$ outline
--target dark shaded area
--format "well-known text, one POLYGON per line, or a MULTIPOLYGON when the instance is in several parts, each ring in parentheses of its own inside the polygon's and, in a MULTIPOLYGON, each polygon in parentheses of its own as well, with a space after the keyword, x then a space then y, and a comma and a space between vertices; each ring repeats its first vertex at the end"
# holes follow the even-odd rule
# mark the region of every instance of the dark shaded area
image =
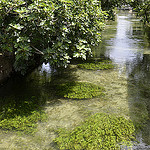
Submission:
POLYGON ((0 84, 5 81, 9 76, 10 78, 11 73, 12 75, 13 70, 12 59, 8 57, 3 57, 5 56, 0 55, 0 84))
POLYGON ((52 70, 48 63, 47 65, 43 64, 42 66, 36 69, 31 73, 26 75, 26 76, 17 75, 13 76, 7 80, 4 84, 0 86, 0 115, 1 113, 0 120, 2 120, 8 118, 13 118, 17 115, 18 116, 29 116, 34 111, 38 111, 42 110, 47 101, 50 101, 51 104, 58 103, 57 97, 54 91, 56 83, 57 84, 63 83, 69 81, 73 81, 77 78, 73 75, 74 68, 61 69, 57 71, 52 70))

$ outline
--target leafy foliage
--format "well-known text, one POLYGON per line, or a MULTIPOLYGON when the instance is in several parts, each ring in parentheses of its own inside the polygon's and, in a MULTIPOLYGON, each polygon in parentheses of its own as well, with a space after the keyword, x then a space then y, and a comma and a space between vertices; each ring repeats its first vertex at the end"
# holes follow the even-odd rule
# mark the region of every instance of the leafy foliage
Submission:
POLYGON ((90 0, 77 0, 79 1, 71 0, 32 0, 28 1, 24 0, 16 0, 12 1, 8 0, 0 0, 0 46, 2 52, 8 51, 15 54, 15 61, 14 66, 16 70, 22 72, 23 75, 26 72, 27 68, 34 64, 34 58, 38 55, 40 55, 40 60, 43 62, 49 62, 53 65, 59 66, 67 66, 71 58, 76 57, 80 57, 84 59, 89 55, 91 55, 91 45, 96 45, 100 41, 101 37, 101 31, 104 26, 104 17, 103 13, 101 9, 101 5, 100 1, 90 0))
POLYGON ((58 85, 54 86, 56 87, 55 89, 56 91, 56 95, 66 98, 77 99, 86 99, 90 98, 97 97, 104 95, 104 88, 90 83, 84 82, 68 82, 58 85))
POLYGON ((0 116, 0 129, 6 130, 17 131, 22 131, 25 133, 29 133, 31 134, 35 132, 36 131, 37 123, 40 121, 46 121, 46 117, 47 119, 45 112, 42 111, 40 107, 37 103, 37 99, 34 97, 33 97, 29 100, 18 102, 17 103, 13 100, 11 98, 11 102, 7 104, 3 105, 4 106, 0 108, 1 115, 0 116))
POLYGON ((117 7, 120 7, 124 5, 128 5, 129 4, 134 10, 135 11, 138 13, 138 17, 139 15, 144 23, 148 23, 149 25, 150 19, 150 0, 101 0, 101 4, 102 10, 103 10, 107 12, 107 16, 109 20, 110 19, 114 20, 115 18, 115 16, 113 10, 114 9, 117 7))
POLYGON ((149 25, 150 21, 150 0, 130 0, 129 4, 131 5, 138 14, 138 17, 139 15, 144 23, 148 23, 149 25))
POLYGON ((118 0, 101 0, 101 4, 102 10, 106 11, 107 13, 106 17, 108 18, 106 19, 113 20, 115 19, 115 12, 112 10, 117 7, 118 7, 120 1, 118 0))
POLYGON ((98 59, 100 60, 90 60, 85 62, 81 64, 76 65, 79 67, 79 68, 91 70, 105 70, 114 68, 114 64, 113 66, 112 61, 108 60, 104 60, 98 59))
POLYGON ((109 115, 104 113, 98 113, 92 116, 91 116, 84 122, 81 125, 70 131, 69 131, 62 129, 58 130, 58 137, 54 140, 57 144, 59 148, 59 149, 64 150, 64 149, 75 150, 90 150, 101 149, 105 150, 112 149, 120 149, 121 144, 122 145, 131 145, 131 141, 135 139, 134 134, 135 130, 132 121, 126 119, 122 117, 117 117, 113 115, 109 115))

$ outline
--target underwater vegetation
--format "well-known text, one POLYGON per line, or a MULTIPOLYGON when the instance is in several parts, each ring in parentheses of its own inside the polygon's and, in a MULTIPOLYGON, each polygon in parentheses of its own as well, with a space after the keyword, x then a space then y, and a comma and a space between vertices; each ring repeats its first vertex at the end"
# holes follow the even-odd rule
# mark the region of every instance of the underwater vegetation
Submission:
POLYGON ((114 65, 113 65, 111 60, 103 59, 96 59, 98 60, 94 59, 90 59, 92 60, 89 60, 80 64, 77 64, 78 68, 90 70, 106 70, 114 68, 114 65))
POLYGON ((28 133, 32 134, 32 133, 36 132, 37 124, 40 121, 46 121, 47 116, 46 115, 44 111, 43 112, 38 102, 37 98, 33 97, 29 100, 25 100, 16 102, 16 101, 12 99, 10 103, 3 105, 4 106, 0 108, 1 115, 0 113, 0 129, 2 129, 6 131, 20 131, 24 133, 28 133))
POLYGON ((56 85, 55 89, 56 91, 56 95, 64 98, 77 99, 87 99, 97 97, 105 95, 104 94, 105 89, 102 87, 91 83, 85 82, 67 82, 65 83, 61 83, 63 84, 56 85))
POLYGON ((129 146, 133 144, 131 141, 135 140, 135 129, 133 124, 131 120, 128 120, 123 117, 117 117, 114 115, 109 115, 105 113, 98 113, 96 114, 91 116, 79 126, 78 126, 72 130, 69 131, 64 129, 60 129, 57 131, 58 135, 58 137, 54 140, 60 150, 68 149, 71 150, 101 150, 120 149, 121 145, 125 145, 129 146))

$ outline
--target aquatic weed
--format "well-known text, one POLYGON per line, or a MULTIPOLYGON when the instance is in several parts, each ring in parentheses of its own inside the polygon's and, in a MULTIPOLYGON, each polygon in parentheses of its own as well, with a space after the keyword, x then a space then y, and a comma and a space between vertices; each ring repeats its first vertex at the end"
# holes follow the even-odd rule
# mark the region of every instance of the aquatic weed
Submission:
POLYGON ((120 149, 120 146, 125 145, 129 146, 131 145, 131 141, 135 139, 134 135, 135 129, 133 124, 132 121, 128 120, 123 117, 117 117, 114 115, 110 115, 103 113, 98 113, 92 116, 91 116, 79 126, 70 131, 68 131, 64 129, 60 129, 57 131, 58 135, 58 137, 54 140, 60 150, 68 149, 71 150, 93 150, 100 149, 104 150, 113 149, 120 149))
POLYGON ((87 99, 95 97, 98 97, 104 95, 104 93, 105 89, 102 87, 91 83, 85 82, 67 82, 62 84, 56 85, 55 89, 56 91, 56 95, 66 98, 75 99, 87 99))
POLYGON ((8 130, 13 131, 21 131, 24 133, 28 133, 32 134, 35 132, 36 132, 37 123, 40 121, 46 121, 47 116, 46 115, 44 111, 42 111, 41 106, 38 105, 37 98, 33 97, 29 100, 26 100, 18 102, 12 99, 12 101, 0 108, 1 115, 0 116, 0 129, 2 129, 8 131, 8 130))
POLYGON ((94 59, 90 60, 84 62, 80 64, 77 64, 78 68, 90 70, 106 70, 114 68, 114 65, 113 65, 111 60, 104 59, 92 60, 94 59))

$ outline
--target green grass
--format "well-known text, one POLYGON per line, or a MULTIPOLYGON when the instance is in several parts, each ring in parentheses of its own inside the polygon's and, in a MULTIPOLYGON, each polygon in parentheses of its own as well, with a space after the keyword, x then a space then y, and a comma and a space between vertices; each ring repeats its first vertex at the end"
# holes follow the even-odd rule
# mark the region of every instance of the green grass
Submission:
POLYGON ((125 145, 130 146, 132 140, 135 140, 134 134, 135 130, 134 126, 131 120, 126 120, 126 119, 122 117, 117 117, 113 115, 109 115, 104 113, 98 113, 92 116, 91 116, 84 122, 79 126, 70 131, 63 129, 58 130, 57 133, 58 133, 58 137, 54 140, 60 150, 66 150, 64 149, 75 150, 101 150, 120 149, 120 145, 125 145))
POLYGON ((112 61, 103 59, 99 59, 97 60, 91 59, 93 60, 89 60, 77 65, 78 67, 78 68, 90 70, 106 70, 114 68, 114 64, 113 66, 112 61))
POLYGON ((60 96, 64 98, 77 99, 87 99, 97 97, 104 95, 104 91, 105 91, 103 87, 95 85, 96 84, 92 84, 87 82, 65 82, 67 83, 60 84, 55 86, 56 94, 58 96, 60 96))
POLYGON ((22 100, 16 102, 16 101, 12 99, 12 100, 7 103, 0 108, 0 113, 1 111, 0 118, 0 129, 2 129, 6 131, 20 131, 24 133, 28 133, 32 134, 35 132, 36 132, 37 123, 40 121, 45 121, 47 117, 46 116, 45 112, 41 109, 40 105, 38 105, 38 99, 34 97, 33 97, 29 100, 22 100))

